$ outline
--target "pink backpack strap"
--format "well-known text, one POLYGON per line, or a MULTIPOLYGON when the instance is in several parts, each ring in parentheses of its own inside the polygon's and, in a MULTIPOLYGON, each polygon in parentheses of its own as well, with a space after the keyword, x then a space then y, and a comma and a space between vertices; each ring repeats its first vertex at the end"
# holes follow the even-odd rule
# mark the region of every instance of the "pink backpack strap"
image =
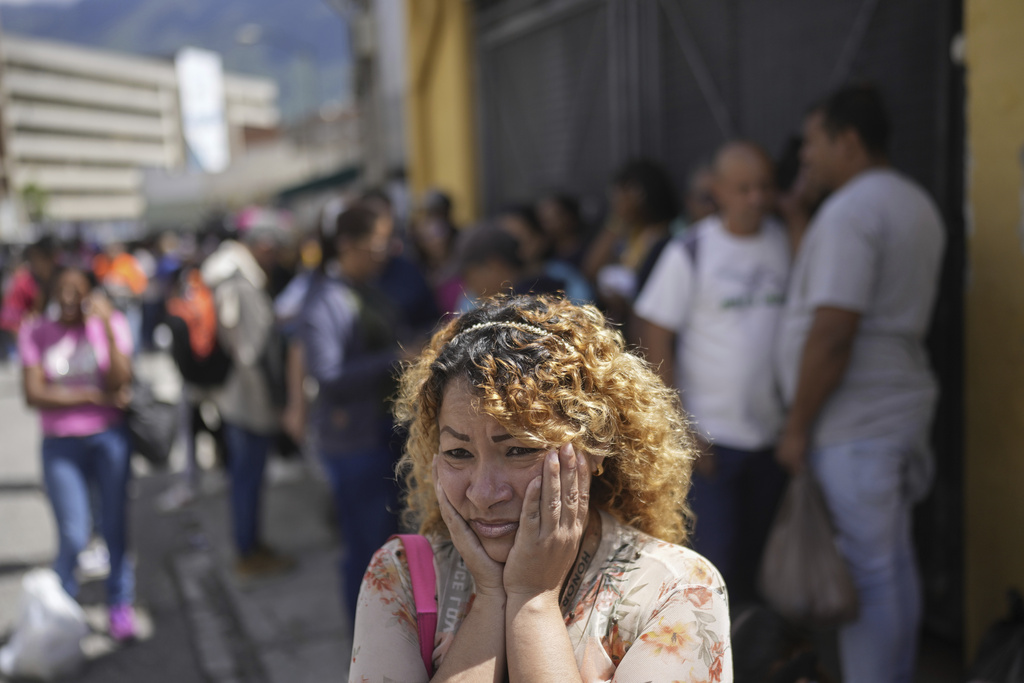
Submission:
POLYGON ((437 623, 436 580, 433 559, 433 548, 424 536, 415 534, 398 534, 390 537, 397 538, 403 543, 409 568, 416 613, 416 618, 421 655, 429 677, 434 675, 432 660, 437 623))

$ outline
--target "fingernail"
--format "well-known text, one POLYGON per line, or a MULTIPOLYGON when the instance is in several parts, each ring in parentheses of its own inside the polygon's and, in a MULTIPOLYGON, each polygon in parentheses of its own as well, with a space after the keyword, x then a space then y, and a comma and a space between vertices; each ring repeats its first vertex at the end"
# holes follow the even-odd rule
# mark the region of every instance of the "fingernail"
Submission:
POLYGON ((570 468, 575 468, 577 465, 577 457, 571 445, 566 445, 565 449, 567 453, 567 466, 570 468))
POLYGON ((553 464, 557 465, 558 461, 558 452, 553 450, 554 451, 550 451, 546 457, 547 464, 553 464))

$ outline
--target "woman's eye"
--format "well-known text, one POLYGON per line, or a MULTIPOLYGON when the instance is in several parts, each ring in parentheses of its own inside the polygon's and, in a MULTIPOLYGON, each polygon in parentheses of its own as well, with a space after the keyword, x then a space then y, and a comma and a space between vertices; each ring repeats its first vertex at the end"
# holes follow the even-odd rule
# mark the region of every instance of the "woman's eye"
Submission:
POLYGON ((458 460, 465 459, 472 457, 472 456, 467 450, 460 448, 457 448, 444 451, 444 455, 449 458, 458 460))
POLYGON ((526 456, 538 453, 542 449, 529 447, 511 447, 507 452, 507 456, 526 456))

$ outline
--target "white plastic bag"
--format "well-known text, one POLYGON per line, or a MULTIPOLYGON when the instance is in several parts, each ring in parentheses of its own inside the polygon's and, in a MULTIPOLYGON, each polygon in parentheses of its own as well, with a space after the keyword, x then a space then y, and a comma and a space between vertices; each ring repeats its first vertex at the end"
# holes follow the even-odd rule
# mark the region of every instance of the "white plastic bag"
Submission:
POLYGON ((50 569, 35 569, 25 575, 22 582, 23 590, 20 617, 11 640, 0 650, 0 673, 9 677, 17 676, 51 680, 79 669, 85 658, 79 642, 90 632, 83 611, 79 604, 64 591, 55 572, 50 569))

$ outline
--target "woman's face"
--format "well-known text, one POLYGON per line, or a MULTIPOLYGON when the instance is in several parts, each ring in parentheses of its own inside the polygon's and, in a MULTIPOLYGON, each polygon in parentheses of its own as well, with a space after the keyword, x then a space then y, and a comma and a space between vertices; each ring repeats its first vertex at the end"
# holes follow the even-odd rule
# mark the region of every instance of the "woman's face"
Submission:
POLYGON ((393 231, 393 220, 383 215, 377 219, 371 232, 366 236, 354 241, 343 238, 338 241, 338 248, 343 260, 343 268, 346 274, 355 281, 360 283, 369 281, 378 276, 386 264, 388 259, 393 231))
POLYGON ((642 190, 632 185, 613 185, 611 191, 611 205, 612 213, 621 221, 628 225, 640 225, 643 221, 643 213, 644 203, 642 190))
POLYGON ((428 215, 413 225, 413 238, 432 265, 441 265, 447 259, 451 242, 451 229, 443 220, 437 217, 428 215))
POLYGON ((548 241, 544 235, 539 234, 527 224, 525 220, 519 216, 510 213, 502 215, 499 219, 499 224, 502 230, 515 237, 519 245, 519 256, 526 264, 534 264, 542 261, 548 246, 548 241))
POLYGON ((497 562, 505 563, 515 540, 527 487, 532 480, 541 475, 545 455, 550 449, 512 437, 493 417, 479 413, 473 408, 474 395, 467 380, 450 382, 444 393, 438 419, 440 434, 437 474, 440 486, 454 508, 475 533, 489 557, 497 562))
POLYGON ((538 217, 544 230, 552 240, 558 240, 572 235, 573 229, 572 221, 567 213, 558 202, 552 199, 543 199, 538 203, 537 208, 538 217))
POLYGON ((62 323, 69 324, 75 324, 80 322, 84 319, 83 302, 89 290, 89 283, 84 274, 76 270, 67 270, 60 275, 55 286, 55 299, 59 307, 59 318, 62 323))

